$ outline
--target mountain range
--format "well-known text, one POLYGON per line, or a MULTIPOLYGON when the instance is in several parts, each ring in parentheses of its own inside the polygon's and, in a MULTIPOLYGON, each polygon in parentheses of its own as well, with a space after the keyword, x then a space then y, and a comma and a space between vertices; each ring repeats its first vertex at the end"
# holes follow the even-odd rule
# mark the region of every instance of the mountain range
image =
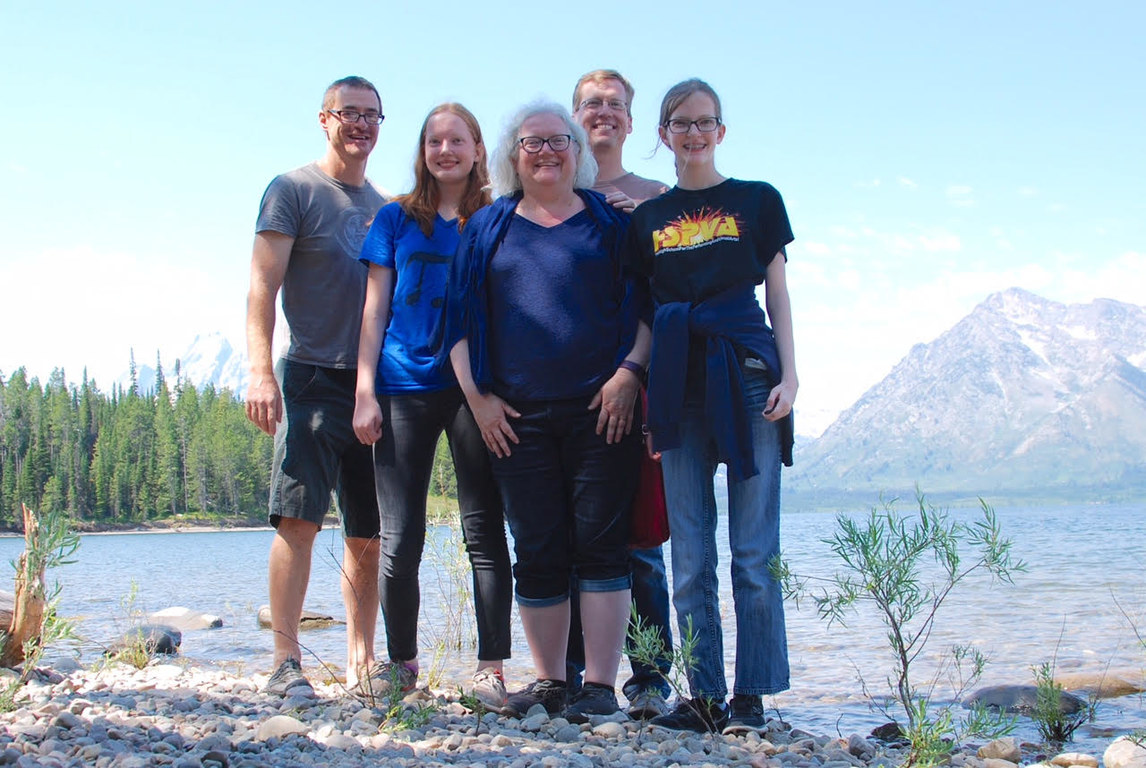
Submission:
POLYGON ((1131 498, 1146 491, 1146 307, 1105 299, 1070 305, 1050 301, 1019 288, 991 295, 951 329, 930 343, 916 345, 882 381, 869 390, 818 438, 798 445, 794 467, 785 474, 785 497, 799 504, 830 505, 861 498, 912 496, 917 486, 931 497, 963 499, 979 496, 995 501, 1104 501, 1131 498))
MULTIPOLYGON (((948 331, 929 343, 915 345, 890 373, 843 413, 818 438, 798 437, 794 466, 784 472, 785 508, 816 507, 875 502, 881 496, 912 497, 916 486, 935 499, 966 500, 979 496, 995 502, 1108 501, 1146 495, 1146 307, 1101 298, 1087 304, 1061 304, 1016 288, 991 295, 948 331)), ((245 352, 219 332, 198 336, 180 358, 180 375, 201 386, 209 383, 242 396, 246 392, 248 371, 245 352)), ((143 364, 136 372, 142 392, 154 387, 155 369, 143 364)), ((163 363, 169 379, 174 367, 163 363)))

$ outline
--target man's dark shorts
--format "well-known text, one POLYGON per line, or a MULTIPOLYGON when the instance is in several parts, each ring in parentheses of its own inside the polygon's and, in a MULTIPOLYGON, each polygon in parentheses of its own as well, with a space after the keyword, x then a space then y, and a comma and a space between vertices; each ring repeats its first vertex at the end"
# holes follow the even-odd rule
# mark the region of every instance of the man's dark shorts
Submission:
POLYGON ((355 538, 375 538, 379 532, 379 519, 373 473, 372 448, 359 442, 353 431, 352 422, 355 400, 356 370, 328 368, 284 360, 281 378, 285 415, 276 432, 272 469, 269 520, 276 528, 281 517, 311 521, 320 527, 330 506, 331 491, 336 490, 345 536, 355 538))

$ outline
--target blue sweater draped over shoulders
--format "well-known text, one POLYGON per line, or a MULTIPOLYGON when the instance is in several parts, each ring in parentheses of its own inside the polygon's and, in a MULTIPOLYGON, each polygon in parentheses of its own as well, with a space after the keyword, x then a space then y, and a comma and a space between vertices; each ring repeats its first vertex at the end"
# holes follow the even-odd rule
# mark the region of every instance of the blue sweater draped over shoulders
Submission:
MULTIPOLYGON (((744 384, 737 347, 764 362, 778 381, 781 368, 773 334, 767 325, 764 311, 757 302, 753 285, 732 287, 695 305, 685 302, 668 302, 657 307, 653 322, 653 342, 648 394, 649 400, 648 425, 657 451, 681 447, 679 424, 684 405, 690 334, 705 338, 705 417, 713 429, 718 461, 727 463, 731 479, 738 480, 757 475, 751 436, 751 425, 745 418, 744 384)), ((782 460, 785 466, 792 466, 793 428, 792 414, 788 414, 780 424, 782 460)))
MULTIPOLYGON (((488 392, 493 379, 488 349, 489 316, 486 280, 490 263, 514 219, 516 209, 522 198, 522 192, 518 192, 498 198, 490 205, 479 210, 468 221, 462 233, 459 249, 452 262, 446 290, 444 311, 435 336, 439 365, 449 365, 449 353, 461 339, 468 339, 471 372, 476 385, 482 393, 488 392)), ((603 232, 603 246, 613 254, 616 264, 620 264, 620 248, 630 217, 606 203, 603 194, 585 189, 576 189, 590 215, 603 232)), ((634 330, 638 302, 631 284, 626 287, 624 302, 634 330)), ((632 334, 625 334, 630 347, 634 338, 632 334)))

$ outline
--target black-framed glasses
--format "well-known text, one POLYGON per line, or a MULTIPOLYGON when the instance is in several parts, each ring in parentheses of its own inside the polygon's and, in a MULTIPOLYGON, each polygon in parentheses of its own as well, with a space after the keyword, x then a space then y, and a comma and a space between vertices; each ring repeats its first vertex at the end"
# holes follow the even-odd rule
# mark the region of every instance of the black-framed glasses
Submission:
POLYGON ((361 119, 370 125, 379 125, 385 120, 385 115, 377 112, 369 112, 363 113, 356 110, 348 109, 339 110, 330 109, 326 110, 337 118, 341 123, 349 125, 355 124, 361 119))
POLYGON ((545 138, 534 136, 523 137, 519 139, 519 144, 527 153, 534 154, 539 153, 542 149, 544 145, 548 144, 553 151, 558 152, 568 149, 572 142, 572 136, 568 134, 558 134, 545 138))
POLYGON ((613 99, 603 100, 599 98, 589 98, 582 101, 578 107, 578 111, 583 109, 589 111, 599 111, 603 106, 607 106, 616 111, 627 111, 628 107, 627 103, 619 99, 613 99))
POLYGON ((695 126, 700 133, 707 133, 715 131, 721 124, 720 118, 714 117, 703 117, 697 120, 689 120, 681 118, 676 118, 668 120, 664 125, 670 133, 677 134, 687 134, 693 126, 695 126))

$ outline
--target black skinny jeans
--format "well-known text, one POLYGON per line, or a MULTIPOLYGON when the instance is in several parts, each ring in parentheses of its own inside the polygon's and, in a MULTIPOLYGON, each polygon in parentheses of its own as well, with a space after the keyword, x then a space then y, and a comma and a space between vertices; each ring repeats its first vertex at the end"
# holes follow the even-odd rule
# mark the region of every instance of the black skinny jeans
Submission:
POLYGON ((426 531, 426 502, 437 440, 443 431, 447 434, 456 475, 462 532, 472 570, 479 660, 509 659, 511 650, 510 622, 512 581, 501 499, 490 466, 490 458, 478 428, 459 388, 445 390, 378 397, 383 415, 382 438, 374 446, 375 481, 380 515, 381 561, 379 575, 379 590, 390 659, 406 661, 417 657, 417 626, 420 602, 419 571, 426 531))

